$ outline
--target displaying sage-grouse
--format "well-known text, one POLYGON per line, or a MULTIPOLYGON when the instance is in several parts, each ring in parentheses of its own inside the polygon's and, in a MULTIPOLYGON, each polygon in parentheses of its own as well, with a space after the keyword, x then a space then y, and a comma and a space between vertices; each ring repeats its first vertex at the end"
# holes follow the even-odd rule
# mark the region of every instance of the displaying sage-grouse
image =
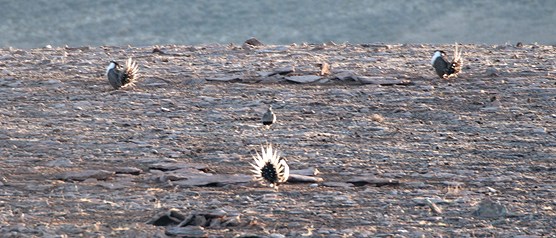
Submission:
POLYGON ((276 116, 273 111, 272 108, 272 106, 269 106, 268 111, 264 113, 262 117, 262 121, 263 125, 267 126, 267 127, 271 125, 276 122, 276 116))
POLYGON ((138 77, 138 66, 136 62, 129 58, 123 67, 114 61, 111 60, 106 72, 110 85, 115 89, 120 89, 120 88, 132 85, 135 83, 138 77))
POLYGON ((458 51, 458 45, 456 42, 455 46, 454 57, 450 62, 448 59, 445 52, 440 50, 436 50, 431 60, 431 63, 437 74, 440 78, 447 79, 452 77, 456 77, 461 71, 462 66, 462 62, 461 51, 458 51))
POLYGON ((272 145, 268 144, 265 149, 262 145, 261 148, 261 155, 257 151, 255 156, 253 158, 256 163, 249 163, 253 168, 254 178, 259 181, 265 181, 269 183, 271 187, 277 188, 278 184, 284 183, 288 180, 289 176, 289 167, 284 159, 280 158, 280 154, 277 150, 273 150, 272 145))

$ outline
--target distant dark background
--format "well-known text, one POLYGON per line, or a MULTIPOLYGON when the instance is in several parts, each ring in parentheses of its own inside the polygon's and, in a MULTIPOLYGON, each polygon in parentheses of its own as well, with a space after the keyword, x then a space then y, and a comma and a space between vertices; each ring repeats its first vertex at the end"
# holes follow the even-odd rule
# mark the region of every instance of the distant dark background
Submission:
POLYGON ((240 1, 220 0, 195 0, 185 1, 157 0, 99 0, 95 1, 75 0, 5 0, 0 2, 0 47, 33 48, 48 45, 58 46, 107 45, 128 45, 141 46, 159 44, 187 44, 240 43, 253 36, 266 44, 315 43, 331 41, 337 42, 364 43, 384 42, 389 43, 451 43, 455 42, 484 44, 525 43, 556 44, 556 1, 546 0, 540 1, 532 0, 484 1, 480 0, 466 1, 451 0, 445 1, 432 1, 420 0, 406 1, 298 0, 244 0, 240 1))

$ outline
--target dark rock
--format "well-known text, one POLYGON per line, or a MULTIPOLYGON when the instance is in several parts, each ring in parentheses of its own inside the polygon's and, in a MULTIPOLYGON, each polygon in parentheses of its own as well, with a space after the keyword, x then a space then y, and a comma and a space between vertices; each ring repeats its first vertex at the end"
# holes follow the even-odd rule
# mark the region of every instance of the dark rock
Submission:
POLYGON ((321 185, 328 187, 352 187, 355 185, 351 183, 339 182, 325 182, 321 185))
POLYGON ((257 39, 253 37, 254 38, 250 38, 243 43, 251 46, 263 46, 264 44, 257 39))
POLYGON ((384 186, 395 186, 400 185, 400 181, 392 179, 388 179, 372 177, 356 177, 351 179, 350 179, 346 182, 354 184, 353 185, 357 186, 372 185, 379 187, 384 186))
POLYGON ((333 74, 334 78, 343 81, 358 81, 358 77, 355 72, 347 70, 348 71, 343 71, 333 74))
POLYGON ((163 212, 160 213, 154 216, 148 221, 145 223, 157 226, 161 226, 176 225, 180 224, 186 217, 178 210, 176 209, 170 209, 170 210, 163 212))
POLYGON ((275 70, 267 76, 273 76, 278 74, 279 75, 286 75, 295 72, 295 67, 292 66, 292 67, 279 68, 275 70))

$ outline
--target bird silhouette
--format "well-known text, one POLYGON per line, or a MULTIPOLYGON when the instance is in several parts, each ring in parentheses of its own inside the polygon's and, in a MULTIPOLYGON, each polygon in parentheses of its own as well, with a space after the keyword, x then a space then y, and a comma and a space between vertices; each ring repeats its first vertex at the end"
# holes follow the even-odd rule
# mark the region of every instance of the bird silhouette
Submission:
POLYGON ((454 56, 451 62, 447 57, 446 53, 441 50, 436 50, 431 60, 431 63, 437 74, 440 78, 447 79, 452 77, 456 77, 461 72, 462 64, 462 60, 461 51, 458 50, 458 45, 456 42, 455 47, 454 56))
POLYGON ((120 89, 120 88, 132 85, 135 83, 138 77, 138 66, 136 62, 131 59, 133 58, 128 58, 128 59, 123 67, 115 61, 110 61, 106 74, 109 82, 111 86, 115 89, 120 89))
POLYGON ((256 152, 256 156, 253 157, 255 163, 250 163, 253 168, 254 178, 260 181, 265 181, 269 183, 271 187, 277 188, 278 184, 284 183, 288 180, 289 176, 289 167, 285 159, 281 158, 279 152, 273 148, 271 144, 267 144, 266 149, 261 145, 261 153, 256 152))
POLYGON ((268 127, 274 123, 276 122, 276 116, 273 111, 272 108, 272 106, 269 106, 268 110, 264 113, 262 117, 262 121, 263 125, 267 126, 268 127))

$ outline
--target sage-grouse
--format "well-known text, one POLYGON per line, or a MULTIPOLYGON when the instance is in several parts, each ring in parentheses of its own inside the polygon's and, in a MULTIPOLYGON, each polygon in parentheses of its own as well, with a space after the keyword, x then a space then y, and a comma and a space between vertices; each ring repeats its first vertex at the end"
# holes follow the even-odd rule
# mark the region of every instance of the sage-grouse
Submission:
POLYGON ((129 58, 123 67, 115 61, 110 61, 106 74, 109 82, 111 86, 115 89, 120 89, 120 88, 132 85, 135 83, 138 77, 138 66, 136 62, 129 58))
POLYGON ((253 168, 254 178, 260 181, 265 181, 269 183, 271 187, 277 188, 278 184, 284 183, 288 180, 289 176, 289 167, 284 159, 280 157, 280 153, 272 148, 272 145, 268 144, 265 149, 262 145, 261 148, 261 155, 257 151, 255 156, 253 158, 255 163, 250 163, 253 168))
POLYGON ((454 56, 451 62, 447 57, 445 52, 440 50, 436 50, 431 60, 431 63, 436 72, 439 77, 443 79, 447 79, 451 77, 456 77, 461 71, 462 66, 462 62, 461 51, 458 51, 458 45, 456 42, 455 47, 454 56))
POLYGON ((269 106, 268 110, 264 113, 262 117, 262 121, 263 125, 268 126, 276 122, 276 116, 273 111, 272 108, 272 106, 269 106))

